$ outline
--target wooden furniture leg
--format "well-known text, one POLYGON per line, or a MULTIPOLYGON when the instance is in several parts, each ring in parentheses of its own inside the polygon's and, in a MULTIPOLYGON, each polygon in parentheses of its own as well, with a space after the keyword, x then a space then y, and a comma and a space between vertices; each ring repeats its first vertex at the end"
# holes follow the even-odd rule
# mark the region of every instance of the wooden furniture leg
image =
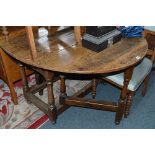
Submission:
MULTIPOLYGON (((43 78, 39 73, 35 72, 35 76, 36 82, 37 85, 41 84, 44 80, 43 78)), ((43 90, 42 88, 39 92, 39 95, 43 95, 43 90)))
POLYGON ((135 92, 131 92, 127 95, 127 99, 125 107, 124 116, 126 118, 127 118, 129 114, 130 108, 132 104, 134 93, 135 92))
POLYGON ((77 44, 81 44, 81 31, 80 26, 74 26, 74 31, 75 37, 77 44))
POLYGON ((128 68, 124 73, 124 82, 123 89, 121 91, 119 102, 118 109, 116 113, 115 119, 115 123, 117 126, 120 122, 120 120, 121 120, 124 113, 125 105, 125 103, 127 95, 127 91, 128 85, 131 79, 133 71, 134 68, 132 67, 130 68, 128 68))
POLYGON ((59 103, 62 105, 64 102, 64 100, 67 96, 66 91, 65 78, 63 75, 60 75, 60 92, 59 103))
POLYGON ((7 78, 7 83, 10 90, 11 97, 14 104, 17 105, 18 103, 18 101, 16 91, 15 91, 13 82, 8 79, 7 78))
POLYGON ((27 38, 28 36, 29 45, 31 50, 30 54, 31 54, 32 61, 33 59, 34 61, 37 56, 37 52, 35 44, 34 37, 33 33, 32 26, 26 26, 27 38))
POLYGON ((27 101, 27 103, 31 103, 30 100, 28 100, 26 96, 27 96, 27 92, 29 88, 27 79, 26 74, 25 67, 21 64, 19 64, 21 76, 22 77, 23 89, 23 93, 25 97, 25 98, 27 101))
POLYGON ((92 81, 92 98, 95 99, 96 97, 96 91, 97 85, 97 81, 98 80, 94 79, 92 81))
POLYGON ((8 34, 9 34, 7 30, 7 27, 6 26, 2 26, 2 33, 6 40, 7 42, 8 40, 8 34))
POLYGON ((48 110, 51 114, 49 117, 49 118, 54 125, 56 123, 57 115, 57 110, 56 109, 54 96, 53 91, 53 87, 54 73, 49 72, 47 71, 45 75, 45 77, 47 84, 48 98, 48 110))
POLYGON ((144 85, 142 91, 142 96, 145 96, 146 92, 147 92, 147 88, 150 76, 150 74, 145 78, 144 83, 144 85))

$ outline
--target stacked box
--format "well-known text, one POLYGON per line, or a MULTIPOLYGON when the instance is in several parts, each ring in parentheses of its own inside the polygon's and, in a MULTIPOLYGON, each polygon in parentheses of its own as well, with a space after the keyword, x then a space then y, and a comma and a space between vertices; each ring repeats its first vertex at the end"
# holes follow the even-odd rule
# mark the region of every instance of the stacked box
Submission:
POLYGON ((87 48, 94 51, 99 52, 106 48, 112 44, 113 44, 121 40, 122 37, 121 32, 116 29, 116 27, 112 26, 104 26, 100 27, 94 26, 89 26, 91 27, 86 27, 86 32, 83 36, 82 41, 82 45, 87 48))

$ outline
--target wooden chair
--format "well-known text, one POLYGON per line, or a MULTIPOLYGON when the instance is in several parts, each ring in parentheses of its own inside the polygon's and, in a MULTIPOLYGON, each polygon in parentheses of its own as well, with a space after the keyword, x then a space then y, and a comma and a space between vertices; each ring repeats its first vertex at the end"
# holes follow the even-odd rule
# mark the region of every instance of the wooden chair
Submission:
MULTIPOLYGON (((150 48, 150 44, 149 39, 147 35, 149 33, 150 35, 150 30, 145 30, 144 32, 144 36, 148 42, 149 49, 148 49, 146 57, 144 58, 142 62, 135 67, 133 72, 132 77, 128 86, 128 88, 126 104, 124 111, 124 116, 126 119, 128 115, 131 107, 132 101, 136 91, 142 85, 140 84, 144 84, 142 91, 142 95, 145 96, 147 89, 149 79, 151 71, 152 71, 153 65, 155 58, 155 44, 151 44, 151 48, 150 48)), ((119 73, 118 73, 107 76, 102 77, 102 80, 107 82, 120 89, 123 94, 123 90, 124 74, 123 72, 119 73)), ((152 32, 151 30, 151 34, 155 35, 155 32, 152 32)), ((94 89, 93 91, 95 92, 96 90, 94 89)), ((95 95, 92 97, 95 98, 95 95)), ((95 80, 94 82, 96 83, 95 80)))
MULTIPOLYGON (((155 26, 144 26, 144 34, 148 43, 148 49, 153 50, 155 47, 155 26)), ((155 61, 153 65, 152 71, 155 71, 155 61)))
MULTIPOLYGON (((19 66, 4 52, 1 48, 0 51, 0 78, 7 83, 8 87, 9 87, 12 100, 14 104, 18 104, 17 96, 16 92, 14 88, 14 83, 17 81, 21 79, 20 71, 19 70, 19 66)), ((3 39, 4 36, 4 40, 5 38, 7 42, 9 38, 9 33, 12 34, 10 33, 15 33, 20 30, 24 28, 22 27, 8 27, 8 31, 7 32, 7 28, 3 26, 2 29, 2 35, 3 35, 1 39, 3 39)), ((26 75, 28 75, 32 74, 32 71, 28 70, 26 70, 26 75)))
MULTIPOLYGON (((135 94, 136 90, 144 83, 144 86, 142 90, 142 95, 144 96, 146 93, 148 83, 150 74, 151 72, 152 66, 155 56, 155 50, 148 50, 147 55, 149 57, 145 57, 140 64, 139 64, 135 67, 133 72, 132 77, 128 86, 127 95, 126 105, 124 111, 124 116, 126 119, 129 114, 130 108, 132 103, 133 97, 135 94)), ((118 88, 122 91, 123 91, 124 73, 122 72, 120 73, 114 74, 102 77, 102 81, 103 80, 109 83, 118 88)))

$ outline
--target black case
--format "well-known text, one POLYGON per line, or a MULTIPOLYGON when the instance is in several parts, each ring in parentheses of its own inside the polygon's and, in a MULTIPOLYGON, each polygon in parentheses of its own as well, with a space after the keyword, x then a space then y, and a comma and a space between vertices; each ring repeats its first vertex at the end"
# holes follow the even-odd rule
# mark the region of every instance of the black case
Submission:
POLYGON ((84 40, 83 38, 82 43, 83 47, 85 47, 93 51, 99 52, 106 48, 107 48, 108 44, 108 40, 104 42, 103 42, 100 44, 96 44, 91 42, 87 40, 84 40))
POLYGON ((86 26, 86 33, 92 35, 96 37, 99 37, 107 33, 116 29, 116 27, 114 26, 86 26))
POLYGON ((121 40, 122 37, 121 32, 120 32, 115 28, 117 27, 111 26, 104 26, 100 27, 96 26, 89 26, 87 27, 86 28, 86 33, 84 35, 82 39, 82 43, 83 47, 85 47, 96 52, 99 52, 103 50, 112 44, 113 44, 121 40))

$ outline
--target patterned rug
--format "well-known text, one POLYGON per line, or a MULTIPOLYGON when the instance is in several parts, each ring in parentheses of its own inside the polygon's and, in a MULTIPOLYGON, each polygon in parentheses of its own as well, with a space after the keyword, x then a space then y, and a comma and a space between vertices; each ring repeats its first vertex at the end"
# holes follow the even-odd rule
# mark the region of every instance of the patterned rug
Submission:
MULTIPOLYGON (((16 83, 15 84, 15 89, 17 93, 18 99, 18 105, 14 105, 12 101, 11 102, 10 91, 6 83, 4 83, 1 79, 0 81, 0 128, 3 129, 25 129, 29 128, 33 129, 37 128, 47 121, 48 119, 47 115, 46 115, 35 106, 32 104, 27 104, 27 103, 23 95, 22 84, 22 82, 20 81, 16 83)), ((71 95, 84 86, 90 82, 88 81, 70 80, 66 80, 66 84, 67 92, 68 95, 71 95)), ((60 81, 58 81, 54 83, 54 95, 56 104, 58 104, 59 100, 59 87, 60 81)), ((38 92, 36 95, 37 96, 42 100, 46 102, 47 102, 47 89, 44 89, 44 91, 43 96, 39 96, 38 92)), ((28 80, 30 86, 34 84, 35 84, 35 79, 34 75, 31 75, 28 80)))

